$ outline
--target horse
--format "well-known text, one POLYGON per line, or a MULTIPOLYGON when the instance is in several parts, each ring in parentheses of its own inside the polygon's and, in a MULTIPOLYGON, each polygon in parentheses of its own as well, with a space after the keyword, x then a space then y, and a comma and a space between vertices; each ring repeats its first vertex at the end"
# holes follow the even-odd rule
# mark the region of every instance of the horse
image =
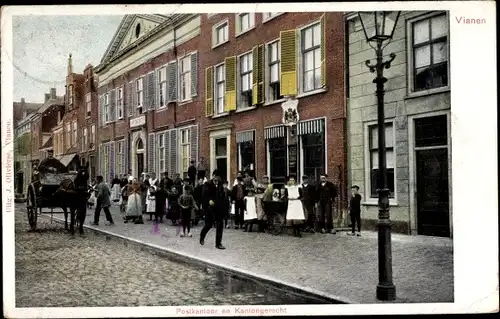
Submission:
POLYGON ((83 227, 86 217, 87 201, 89 197, 88 187, 89 173, 88 174, 89 162, 84 167, 80 166, 77 171, 77 175, 74 180, 67 178, 61 181, 58 189, 54 195, 60 197, 60 205, 64 212, 65 220, 65 229, 68 230, 68 209, 69 207, 70 219, 69 231, 73 235, 75 231, 75 222, 76 220, 80 235, 83 234, 83 227))

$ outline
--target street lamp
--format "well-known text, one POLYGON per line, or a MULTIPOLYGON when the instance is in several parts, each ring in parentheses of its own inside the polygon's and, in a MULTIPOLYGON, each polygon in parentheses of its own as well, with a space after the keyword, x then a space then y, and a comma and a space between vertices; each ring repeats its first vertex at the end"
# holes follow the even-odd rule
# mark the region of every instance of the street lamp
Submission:
POLYGON ((389 191, 387 181, 386 149, 385 128, 384 99, 384 83, 388 81, 383 74, 383 68, 388 69, 395 58, 396 54, 390 53, 388 61, 383 61, 383 51, 393 37, 394 32, 400 13, 399 11, 377 11, 373 12, 360 12, 358 13, 366 39, 369 44, 376 52, 376 64, 370 64, 370 59, 365 62, 371 73, 376 72, 376 77, 373 81, 376 85, 378 124, 378 157, 379 167, 377 185, 379 213, 378 218, 378 249, 379 281, 376 292, 377 299, 387 301, 392 301, 396 299, 396 289, 392 279, 391 227, 389 209, 389 191))

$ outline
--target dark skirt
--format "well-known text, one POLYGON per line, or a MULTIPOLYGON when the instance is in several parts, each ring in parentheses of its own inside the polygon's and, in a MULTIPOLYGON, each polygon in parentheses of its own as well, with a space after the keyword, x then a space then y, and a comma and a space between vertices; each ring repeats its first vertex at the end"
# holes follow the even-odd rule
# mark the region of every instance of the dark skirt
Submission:
POLYGON ((169 208, 167 214, 167 219, 173 220, 177 220, 181 218, 180 207, 177 205, 169 205, 169 208))

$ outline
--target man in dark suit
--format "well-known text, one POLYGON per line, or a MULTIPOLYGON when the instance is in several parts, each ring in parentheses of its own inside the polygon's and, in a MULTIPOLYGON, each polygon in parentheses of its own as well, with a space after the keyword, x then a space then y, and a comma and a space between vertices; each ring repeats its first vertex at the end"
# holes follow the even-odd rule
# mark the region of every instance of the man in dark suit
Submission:
POLYGON ((195 186, 197 171, 194 160, 191 160, 190 165, 188 168, 187 174, 188 176, 189 182, 193 187, 195 186))
POLYGON ((314 233, 314 224, 316 217, 314 209, 315 197, 315 193, 316 189, 313 185, 309 183, 309 177, 304 175, 302 178, 302 183, 300 186, 299 191, 300 197, 302 200, 303 205, 306 219, 306 227, 304 231, 314 233))
POLYGON ((220 176, 216 169, 213 173, 213 179, 203 184, 202 206, 205 211, 205 225, 200 234, 200 244, 204 245, 205 238, 208 232, 212 227, 215 222, 216 225, 216 240, 215 245, 217 249, 226 249, 222 244, 224 210, 223 212, 224 200, 224 191, 220 176))
POLYGON ((334 234, 336 233, 333 223, 333 217, 332 210, 335 198, 337 197, 337 189, 335 185, 331 182, 327 180, 327 174, 323 173, 320 177, 320 181, 317 186, 316 191, 316 195, 317 207, 319 214, 319 226, 322 233, 328 232, 334 234))
POLYGON ((114 223, 109 208, 111 205, 110 195, 110 191, 106 183, 103 182, 103 176, 97 176, 96 179, 97 183, 96 190, 97 193, 96 198, 96 202, 97 202, 95 211, 94 216, 94 222, 91 224, 97 226, 99 225, 100 210, 103 209, 105 213, 106 218, 108 222, 108 225, 114 225, 114 223))

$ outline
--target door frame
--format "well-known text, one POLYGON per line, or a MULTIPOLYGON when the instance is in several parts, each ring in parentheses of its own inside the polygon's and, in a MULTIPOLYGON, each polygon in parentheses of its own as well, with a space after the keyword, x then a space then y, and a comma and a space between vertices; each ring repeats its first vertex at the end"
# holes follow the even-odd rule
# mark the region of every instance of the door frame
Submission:
POLYGON ((211 179, 212 173, 216 169, 216 164, 215 139, 226 138, 226 150, 227 172, 227 176, 225 177, 231 186, 232 184, 230 179, 231 175, 231 129, 226 129, 220 130, 210 132, 210 172, 207 172, 207 179, 211 179))
POLYGON ((409 201, 410 207, 409 218, 410 230, 412 235, 418 235, 418 220, 417 185, 417 173, 416 152, 420 150, 442 149, 447 148, 448 176, 449 202, 449 218, 450 238, 453 238, 453 229, 452 190, 452 171, 451 140, 451 131, 450 110, 443 110, 441 111, 437 111, 408 116, 408 142, 409 164, 409 201), (439 116, 442 115, 446 115, 447 123, 447 146, 436 146, 416 148, 414 139, 415 137, 415 119, 429 117, 439 116))

